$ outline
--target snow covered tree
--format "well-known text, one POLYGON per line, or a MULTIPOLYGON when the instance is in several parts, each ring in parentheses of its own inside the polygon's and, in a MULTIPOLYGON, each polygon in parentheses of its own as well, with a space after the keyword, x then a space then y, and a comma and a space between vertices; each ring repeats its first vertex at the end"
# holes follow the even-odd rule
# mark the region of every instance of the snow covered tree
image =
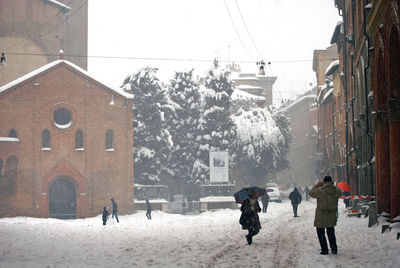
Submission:
POLYGON ((254 108, 247 111, 240 109, 237 114, 233 116, 233 120, 237 128, 237 139, 234 145, 233 155, 235 167, 239 172, 238 176, 245 184, 256 185, 265 185, 267 178, 267 174, 275 173, 282 170, 287 167, 288 163, 286 158, 288 149, 288 145, 290 140, 288 119, 282 114, 276 116, 280 123, 277 123, 269 110, 265 108, 254 108))
POLYGON ((193 70, 186 72, 176 72, 174 78, 170 81, 169 94, 170 98, 177 106, 176 111, 170 119, 169 124, 169 128, 174 142, 174 146, 171 151, 170 162, 169 167, 174 174, 173 179, 169 184, 170 192, 185 193, 189 199, 197 199, 198 188, 195 186, 200 182, 192 176, 194 163, 197 157, 198 146, 196 142, 198 127, 200 116, 200 109, 199 105, 200 101, 199 85, 194 81, 192 76, 193 70))
POLYGON ((197 141, 199 144, 198 159, 195 163, 193 176, 202 182, 208 182, 209 178, 209 151, 224 151, 228 150, 230 145, 235 139, 235 126, 230 116, 230 97, 233 92, 233 87, 230 78, 230 73, 219 68, 217 62, 215 62, 214 67, 209 70, 205 80, 205 89, 202 90, 202 113, 198 130, 199 135, 197 141))
POLYGON ((126 78, 122 86, 124 90, 134 94, 133 110, 134 116, 134 170, 135 182, 142 184, 151 184, 164 183, 162 174, 168 172, 167 164, 170 150, 173 144, 171 136, 167 128, 164 120, 166 113, 173 113, 173 104, 168 98, 166 89, 156 76, 157 69, 151 68, 145 68, 135 74, 131 75, 126 78))
POLYGON ((292 139, 290 132, 290 122, 288 114, 284 112, 278 112, 273 114, 273 118, 278 128, 280 129, 286 143, 282 143, 280 147, 281 154, 279 156, 277 163, 277 172, 283 171, 285 169, 289 168, 289 162, 287 158, 287 154, 289 151, 289 145, 292 139))

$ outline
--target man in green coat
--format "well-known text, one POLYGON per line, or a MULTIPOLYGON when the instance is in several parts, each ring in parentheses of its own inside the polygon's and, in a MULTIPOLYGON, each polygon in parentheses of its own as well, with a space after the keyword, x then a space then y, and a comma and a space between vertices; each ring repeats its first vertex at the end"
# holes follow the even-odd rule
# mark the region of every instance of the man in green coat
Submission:
POLYGON ((319 241, 321 248, 321 254, 326 255, 328 254, 328 248, 326 239, 325 234, 325 229, 326 227, 329 242, 332 254, 337 254, 337 247, 334 226, 336 226, 338 209, 338 198, 342 195, 339 189, 335 187, 330 176, 325 176, 324 182, 319 182, 311 188, 309 195, 312 197, 317 199, 317 208, 316 208, 314 225, 316 228, 319 241))

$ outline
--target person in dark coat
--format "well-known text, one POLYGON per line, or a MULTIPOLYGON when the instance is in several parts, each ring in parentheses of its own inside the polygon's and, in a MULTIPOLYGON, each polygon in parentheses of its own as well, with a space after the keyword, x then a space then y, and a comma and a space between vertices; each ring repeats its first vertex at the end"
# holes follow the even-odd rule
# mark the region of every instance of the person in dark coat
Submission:
POLYGON ((114 198, 111 198, 112 206, 113 210, 112 211, 112 218, 114 218, 114 215, 117 221, 118 224, 119 222, 118 216, 117 214, 118 210, 118 206, 114 198))
POLYGON ((324 181, 320 182, 313 186, 310 192, 310 196, 317 199, 317 206, 315 214, 314 226, 316 227, 318 237, 321 248, 321 254, 326 255, 328 254, 328 248, 325 233, 326 228, 332 254, 337 254, 337 246, 335 233, 334 226, 336 226, 337 221, 338 205, 338 200, 341 195, 341 191, 336 187, 334 185, 330 176, 325 176, 324 181))
POLYGON ((260 232, 261 226, 258 214, 257 213, 261 212, 261 208, 260 207, 255 193, 254 193, 250 195, 250 198, 247 198, 243 203, 241 207, 242 214, 241 216, 240 223, 242 224, 242 228, 248 230, 248 234, 245 236, 248 243, 250 246, 252 243, 252 238, 260 232))
POLYGON ((146 215, 149 220, 151 220, 151 205, 148 198, 146 198, 146 208, 147 210, 146 215))
POLYGON ((266 190, 265 193, 262 197, 262 203, 263 207, 262 209, 263 213, 266 213, 267 212, 267 208, 269 203, 269 196, 266 190))
POLYGON ((304 190, 305 200, 308 201, 309 199, 309 195, 310 189, 307 185, 304 190))
POLYGON ((104 206, 102 214, 103 225, 106 225, 106 223, 110 214, 109 213, 107 209, 107 206, 104 206))
POLYGON ((289 195, 289 199, 291 200, 292 208, 293 206, 294 217, 298 217, 297 212, 298 205, 301 203, 302 199, 302 198, 297 188, 295 186, 294 189, 289 195))

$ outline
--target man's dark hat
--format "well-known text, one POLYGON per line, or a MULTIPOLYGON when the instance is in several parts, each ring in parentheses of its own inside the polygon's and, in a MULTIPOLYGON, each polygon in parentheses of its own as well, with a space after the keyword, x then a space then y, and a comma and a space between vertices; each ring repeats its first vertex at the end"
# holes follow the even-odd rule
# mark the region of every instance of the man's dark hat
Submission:
POLYGON ((332 182, 332 178, 329 176, 325 176, 324 178, 324 182, 332 182))

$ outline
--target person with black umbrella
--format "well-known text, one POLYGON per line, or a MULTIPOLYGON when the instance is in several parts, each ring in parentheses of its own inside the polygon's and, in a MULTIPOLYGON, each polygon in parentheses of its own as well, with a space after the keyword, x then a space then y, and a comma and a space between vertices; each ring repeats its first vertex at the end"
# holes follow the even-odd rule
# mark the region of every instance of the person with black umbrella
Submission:
POLYGON ((261 212, 261 208, 259 205, 257 198, 257 194, 255 193, 250 193, 248 198, 244 200, 242 205, 241 208, 242 214, 240 220, 240 225, 241 223, 243 229, 247 229, 249 233, 245 236, 248 243, 250 246, 252 243, 252 238, 260 232, 261 226, 259 218, 258 213, 261 212))

